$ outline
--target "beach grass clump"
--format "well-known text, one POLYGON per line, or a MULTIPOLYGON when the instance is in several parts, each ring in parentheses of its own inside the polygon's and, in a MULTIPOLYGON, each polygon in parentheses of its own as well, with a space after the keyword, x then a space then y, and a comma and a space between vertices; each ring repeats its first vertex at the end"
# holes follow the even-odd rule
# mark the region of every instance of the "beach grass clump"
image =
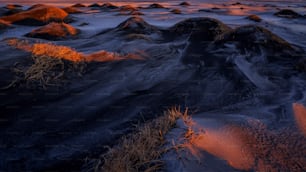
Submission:
POLYGON ((13 68, 16 78, 7 88, 14 87, 17 85, 24 85, 29 88, 41 88, 45 89, 50 86, 60 86, 64 84, 67 80, 73 76, 81 76, 85 71, 86 63, 83 54, 76 51, 69 47, 65 46, 56 45, 49 43, 37 43, 31 44, 25 40, 11 39, 7 41, 8 45, 16 47, 18 49, 24 50, 31 53, 31 58, 32 62, 30 66, 16 66, 13 68))
POLYGON ((52 56, 40 56, 32 55, 33 63, 30 67, 25 70, 24 71, 24 79, 28 87, 29 86, 40 86, 44 88, 44 89, 48 87, 49 86, 60 86, 65 83, 66 79, 68 79, 70 76, 75 75, 81 76, 81 75, 84 71, 85 67, 85 63, 79 63, 68 61, 64 59, 51 57, 52 56))
POLYGON ((66 78, 72 75, 80 75, 84 72, 86 64, 83 55, 69 47, 56 45, 48 43, 37 43, 33 44, 32 51, 31 50, 32 55, 33 63, 24 73, 24 78, 28 85, 34 83, 36 83, 44 88, 48 86, 57 86, 62 85, 66 78))
POLYGON ((102 62, 117 61, 127 59, 135 59, 139 60, 142 58, 135 54, 129 54, 123 55, 113 52, 104 51, 104 50, 96 52, 89 54, 84 54, 77 51, 72 48, 67 46, 57 45, 50 43, 42 43, 38 42, 34 43, 30 43, 28 40, 24 40, 14 38, 6 40, 7 44, 18 49, 25 51, 30 53, 32 58, 32 62, 30 66, 20 66, 13 69, 16 75, 16 79, 8 87, 15 87, 17 83, 19 86, 21 82, 22 83, 26 83, 27 86, 37 86, 45 88, 49 86, 60 86, 67 81, 75 76, 81 76, 85 71, 87 65, 91 62, 102 62))
POLYGON ((114 146, 113 148, 109 148, 109 151, 101 156, 100 163, 96 166, 96 171, 120 172, 133 171, 156 171, 160 170, 163 166, 163 161, 160 160, 162 154, 168 150, 162 147, 166 143, 165 136, 169 130, 175 126, 177 119, 183 116, 183 115, 179 108, 173 108, 163 113, 165 114, 151 121, 147 122, 143 125, 138 127, 135 132, 124 137, 120 140, 118 145, 114 146))

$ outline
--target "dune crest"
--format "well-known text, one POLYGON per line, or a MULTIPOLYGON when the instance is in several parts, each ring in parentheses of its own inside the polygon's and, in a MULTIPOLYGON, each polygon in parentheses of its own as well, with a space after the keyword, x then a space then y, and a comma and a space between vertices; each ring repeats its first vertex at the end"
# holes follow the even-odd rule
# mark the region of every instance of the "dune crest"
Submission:
POLYGON ((67 38, 77 35, 79 32, 79 30, 68 24, 52 22, 52 23, 49 24, 40 28, 34 30, 27 34, 25 35, 28 37, 41 38, 49 40, 56 40, 60 39, 67 38))
POLYGON ((72 7, 66 7, 62 9, 69 14, 75 14, 82 13, 82 11, 78 9, 76 8, 78 7, 74 7, 70 6, 72 7))
POLYGON ((39 5, 40 6, 31 9, 27 11, 22 12, 8 16, 2 17, 0 19, 13 24, 28 25, 43 25, 52 22, 52 21, 57 22, 62 22, 66 20, 68 16, 68 13, 61 9, 56 7, 51 6, 39 5))
POLYGON ((129 33, 146 34, 158 33, 159 31, 160 30, 156 27, 148 23, 142 18, 138 16, 134 16, 132 17, 131 17, 119 24, 116 28, 117 31, 121 31, 129 33))

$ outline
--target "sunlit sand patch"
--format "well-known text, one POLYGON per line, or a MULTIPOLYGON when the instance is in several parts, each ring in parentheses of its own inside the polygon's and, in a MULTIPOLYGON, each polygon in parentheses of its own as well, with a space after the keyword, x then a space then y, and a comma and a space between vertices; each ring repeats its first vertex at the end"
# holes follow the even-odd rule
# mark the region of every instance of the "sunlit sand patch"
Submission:
MULTIPOLYGON (((200 151, 205 151, 219 158, 227 161, 229 165, 237 169, 242 170, 271 171, 301 171, 305 170, 304 163, 306 159, 305 157, 306 149, 306 138, 294 129, 290 128, 283 129, 279 131, 270 131, 263 123, 258 120, 249 120, 244 124, 227 124, 218 128, 213 128, 201 125, 191 119, 184 123, 188 128, 185 137, 188 141, 183 146, 196 157, 201 160, 203 155, 200 151)), ((305 108, 300 105, 294 105, 294 111, 298 113, 298 115, 305 114, 305 108)), ((304 125, 300 121, 297 125, 304 125)))
POLYGON ((84 58, 82 54, 77 52, 69 47, 61 46, 45 43, 37 43, 31 44, 26 40, 10 39, 6 42, 11 46, 24 51, 30 52, 32 57, 30 61, 33 63, 30 65, 24 65, 14 66, 13 71, 15 74, 15 79, 5 88, 7 89, 15 87, 23 87, 37 89, 41 88, 46 89, 50 86, 54 86, 58 87, 64 85, 68 78, 72 78, 74 76, 80 76, 84 73, 86 65, 84 58))
POLYGON ((136 54, 131 54, 121 55, 117 53, 112 52, 108 52, 103 50, 101 51, 95 52, 91 54, 85 56, 86 61, 91 62, 100 62, 115 61, 129 59, 139 60, 143 60, 143 59, 140 55, 136 54))
POLYGON ((268 10, 264 7, 258 6, 245 5, 241 5, 238 7, 229 7, 228 10, 228 14, 233 15, 249 15, 255 12, 264 12, 268 10))
POLYGON ((218 129, 204 128, 199 128, 202 127, 190 118, 187 123, 184 123, 189 127, 184 137, 188 139, 188 142, 184 144, 190 151, 193 155, 199 159, 203 158, 200 150, 205 150, 211 154, 225 160, 233 167, 242 170, 250 170, 254 165, 254 156, 250 152, 250 151, 244 148, 244 144, 240 138, 239 140, 239 130, 238 132, 233 128, 227 127, 223 127, 218 129))
POLYGON ((62 46, 49 43, 36 43, 30 44, 27 40, 23 40, 12 38, 14 39, 9 39, 7 40, 7 44, 18 49, 28 52, 35 56, 46 56, 54 58, 68 60, 73 62, 77 62, 84 61, 85 59, 83 54, 76 51, 71 48, 66 46, 62 46))
POLYGON ((23 6, 16 4, 7 4, 5 7, 5 8, 10 9, 20 8, 23 6))
POLYGON ((303 104, 294 103, 293 105, 293 109, 295 117, 295 118, 297 125, 302 132, 303 132, 304 136, 306 136, 306 110, 305 106, 301 105, 303 104))

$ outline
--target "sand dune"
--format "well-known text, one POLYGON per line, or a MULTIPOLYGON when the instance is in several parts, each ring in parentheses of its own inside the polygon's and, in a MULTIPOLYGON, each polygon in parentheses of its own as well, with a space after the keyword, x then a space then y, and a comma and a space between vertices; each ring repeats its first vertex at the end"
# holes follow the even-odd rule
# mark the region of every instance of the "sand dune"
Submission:
MULTIPOLYGON (((0 169, 6 171, 80 171, 95 167, 101 154, 107 151, 106 146, 114 146, 120 137, 132 132, 134 125, 155 118, 165 110, 173 106, 188 107, 195 125, 190 127, 194 132, 189 139, 180 159, 180 149, 163 156, 174 161, 165 161, 165 171, 239 171, 247 170, 262 171, 303 171, 305 159, 305 130, 304 123, 306 93, 305 72, 302 64, 306 56, 305 27, 303 18, 282 18, 274 15, 277 7, 261 4, 205 4, 170 2, 161 4, 164 8, 156 4, 147 8, 152 3, 143 3, 128 5, 119 3, 109 4, 79 5, 73 6, 83 12, 78 14, 69 14, 60 8, 47 5, 37 5, 27 10, 28 6, 23 7, 25 11, 1 18, 6 29, 0 31, 0 71, 3 75, 0 79, 0 137, 6 139, 0 139, 0 169), (251 14, 255 14, 261 18, 261 22, 255 22, 245 18, 251 14), (170 11, 177 8, 182 11, 182 15, 175 15, 170 11), (130 16, 130 10, 145 14, 141 16, 130 16), (67 18, 73 18, 74 22, 66 24, 67 18), (210 9, 199 13, 199 9, 210 9), (121 16, 122 10, 128 14, 121 16)), ((187 141, 184 137, 186 126, 179 120, 178 127, 173 129, 165 143, 187 141)), ((303 10, 298 6, 291 8, 303 15, 303 10)))
POLYGON ((3 20, 13 24, 30 25, 43 25, 52 21, 58 21, 56 22, 62 21, 60 22, 65 21, 65 20, 68 16, 68 14, 66 12, 59 8, 50 6, 46 6, 42 5, 43 6, 36 7, 24 12, 22 12, 8 16, 2 17, 0 18, 3 20))
POLYGON ((55 40, 71 38, 74 36, 76 36, 80 31, 72 26, 68 25, 70 24, 61 23, 57 23, 53 22, 40 28, 34 30, 27 34, 25 35, 28 37, 41 38, 49 40, 55 40))

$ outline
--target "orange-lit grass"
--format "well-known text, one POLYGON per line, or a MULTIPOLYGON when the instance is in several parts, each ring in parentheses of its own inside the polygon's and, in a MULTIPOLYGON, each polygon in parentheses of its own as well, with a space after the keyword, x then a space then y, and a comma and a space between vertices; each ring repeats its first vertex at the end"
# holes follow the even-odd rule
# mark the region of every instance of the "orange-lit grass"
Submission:
MULTIPOLYGON (((156 171, 161 169, 164 163, 160 160, 161 154, 168 150, 161 148, 165 143, 165 135, 169 130, 175 126, 177 119, 183 116, 183 115, 178 108, 172 108, 164 113, 164 115, 152 121, 146 123, 142 126, 138 127, 136 132, 122 138, 118 145, 110 149, 106 154, 102 155, 102 166, 98 165, 97 167, 97 171, 117 172, 136 171, 156 171)), ((187 114, 187 109, 184 113, 187 114)))
POLYGON ((40 86, 45 89, 49 86, 59 86, 63 84, 65 79, 72 74, 76 74, 78 75, 82 74, 85 70, 86 65, 85 60, 83 54, 77 52, 69 47, 56 45, 47 43, 38 43, 30 44, 27 40, 12 39, 7 40, 8 45, 15 47, 22 50, 30 52, 32 55, 33 64, 27 68, 23 67, 22 69, 15 68, 16 78, 7 88, 9 88, 21 83, 26 83, 26 86, 40 86))
POLYGON ((109 52, 102 50, 102 51, 91 53, 93 54, 86 55, 86 61, 90 62, 93 61, 99 62, 114 61, 125 59, 117 53, 109 52))
POLYGON ((42 56, 46 56, 58 59, 68 60, 69 61, 77 63, 82 62, 104 62, 122 60, 127 59, 131 59, 140 60, 142 59, 139 55, 128 53, 130 54, 123 55, 113 52, 108 52, 103 50, 89 54, 84 54, 77 51, 67 46, 56 45, 51 43, 36 43, 32 44, 30 43, 26 40, 22 40, 13 38, 14 39, 9 39, 7 40, 7 44, 18 49, 32 53, 32 55, 39 57, 42 56))
POLYGON ((121 55, 117 53, 102 51, 96 52, 88 55, 78 52, 70 47, 66 46, 57 45, 49 43, 37 43, 31 44, 26 40, 12 39, 8 39, 7 44, 21 50, 23 50, 31 53, 33 62, 31 66, 25 69, 21 69, 15 68, 17 79, 12 82, 7 88, 14 86, 18 83, 25 82, 29 85, 32 85, 32 83, 36 83, 44 88, 54 85, 57 86, 61 85, 63 83, 64 79, 73 74, 81 75, 85 72, 87 64, 90 62, 101 62, 114 61, 126 59, 142 59, 138 56, 133 54, 121 55))
POLYGON ((31 53, 35 56, 39 57, 40 56, 46 56, 57 59, 61 59, 68 60, 74 62, 80 62, 85 61, 84 55, 69 47, 65 46, 56 45, 47 43, 35 43, 37 44, 33 44, 31 53))

